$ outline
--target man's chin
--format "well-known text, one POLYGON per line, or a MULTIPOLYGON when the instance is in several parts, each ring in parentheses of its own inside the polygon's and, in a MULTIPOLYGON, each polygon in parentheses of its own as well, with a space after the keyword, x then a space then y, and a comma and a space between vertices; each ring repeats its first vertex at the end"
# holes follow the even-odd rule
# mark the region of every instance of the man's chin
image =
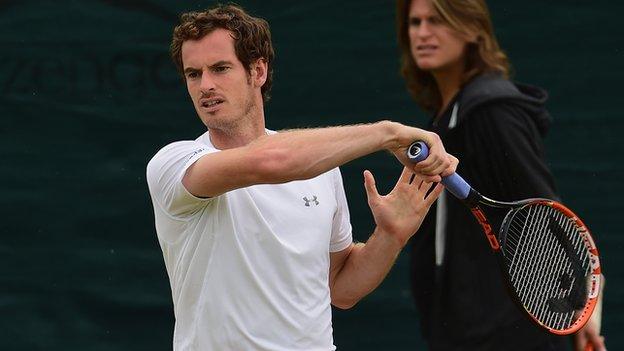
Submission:
POLYGON ((237 128, 237 123, 234 119, 225 118, 221 115, 217 116, 202 115, 201 119, 204 125, 209 129, 216 129, 224 131, 233 130, 237 128))
POLYGON ((221 120, 227 120, 227 117, 221 109, 211 111, 204 109, 199 109, 196 111, 201 120, 205 123, 214 121, 218 119, 221 120))

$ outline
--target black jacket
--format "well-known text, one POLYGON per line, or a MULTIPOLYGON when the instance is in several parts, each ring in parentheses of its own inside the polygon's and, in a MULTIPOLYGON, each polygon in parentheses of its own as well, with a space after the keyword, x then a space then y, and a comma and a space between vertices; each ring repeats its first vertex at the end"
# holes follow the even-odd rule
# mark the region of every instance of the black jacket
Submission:
MULTIPOLYGON (((414 296, 420 313, 422 331, 432 350, 528 350, 553 341, 553 337, 536 327, 521 314, 510 298, 496 260, 480 227, 469 210, 448 192, 446 198, 447 210, 444 258, 441 266, 436 267, 434 250, 436 218, 435 204, 412 241, 412 279, 414 296)), ((475 78, 465 85, 439 119, 432 121, 431 129, 440 135, 447 151, 460 160, 457 172, 481 194, 497 200, 510 201, 533 197, 557 198, 553 178, 545 162, 542 140, 550 123, 550 116, 543 106, 548 96, 541 88, 513 83, 496 75, 483 75, 475 78), (452 110, 457 105, 455 118, 452 110)), ((565 342, 555 338, 554 343, 565 342)))

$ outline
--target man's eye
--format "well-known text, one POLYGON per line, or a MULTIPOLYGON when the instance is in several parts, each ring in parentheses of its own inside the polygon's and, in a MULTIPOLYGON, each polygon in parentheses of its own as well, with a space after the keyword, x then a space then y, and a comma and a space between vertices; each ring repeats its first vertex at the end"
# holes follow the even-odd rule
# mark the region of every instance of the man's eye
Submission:
POLYGON ((191 72, 187 73, 187 78, 189 79, 193 79, 198 77, 198 73, 196 72, 191 72))
POLYGON ((214 72, 221 73, 225 72, 231 68, 227 66, 218 66, 214 68, 214 72))

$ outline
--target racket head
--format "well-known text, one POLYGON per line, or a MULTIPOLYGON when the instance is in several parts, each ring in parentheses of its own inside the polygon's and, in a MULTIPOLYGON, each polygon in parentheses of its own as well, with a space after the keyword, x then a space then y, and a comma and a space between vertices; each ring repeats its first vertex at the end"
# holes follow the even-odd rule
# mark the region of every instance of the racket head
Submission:
POLYGON ((589 320, 598 300, 601 280, 601 269, 598 251, 590 232, 578 216, 558 202, 544 199, 528 200, 508 213, 502 223, 499 237, 503 264, 512 292, 522 309, 539 325, 554 334, 567 335, 578 331, 589 320))

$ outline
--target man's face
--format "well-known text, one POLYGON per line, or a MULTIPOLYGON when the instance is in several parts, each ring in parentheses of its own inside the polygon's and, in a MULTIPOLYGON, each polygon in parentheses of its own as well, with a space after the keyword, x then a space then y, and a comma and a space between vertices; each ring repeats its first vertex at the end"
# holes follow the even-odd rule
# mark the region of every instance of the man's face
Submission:
POLYGON ((247 117, 256 105, 254 98, 255 89, 252 85, 250 75, 235 54, 234 41, 229 31, 222 29, 217 29, 198 40, 191 40, 183 42, 181 51, 185 77, 188 91, 199 117, 208 128, 223 129, 229 129, 236 128, 237 124, 247 117))
POLYGON ((420 69, 433 72, 456 68, 460 65, 464 65, 465 51, 468 42, 466 36, 454 30, 445 23, 434 8, 430 0, 412 0, 408 17, 410 43, 412 56, 416 64, 420 69))

